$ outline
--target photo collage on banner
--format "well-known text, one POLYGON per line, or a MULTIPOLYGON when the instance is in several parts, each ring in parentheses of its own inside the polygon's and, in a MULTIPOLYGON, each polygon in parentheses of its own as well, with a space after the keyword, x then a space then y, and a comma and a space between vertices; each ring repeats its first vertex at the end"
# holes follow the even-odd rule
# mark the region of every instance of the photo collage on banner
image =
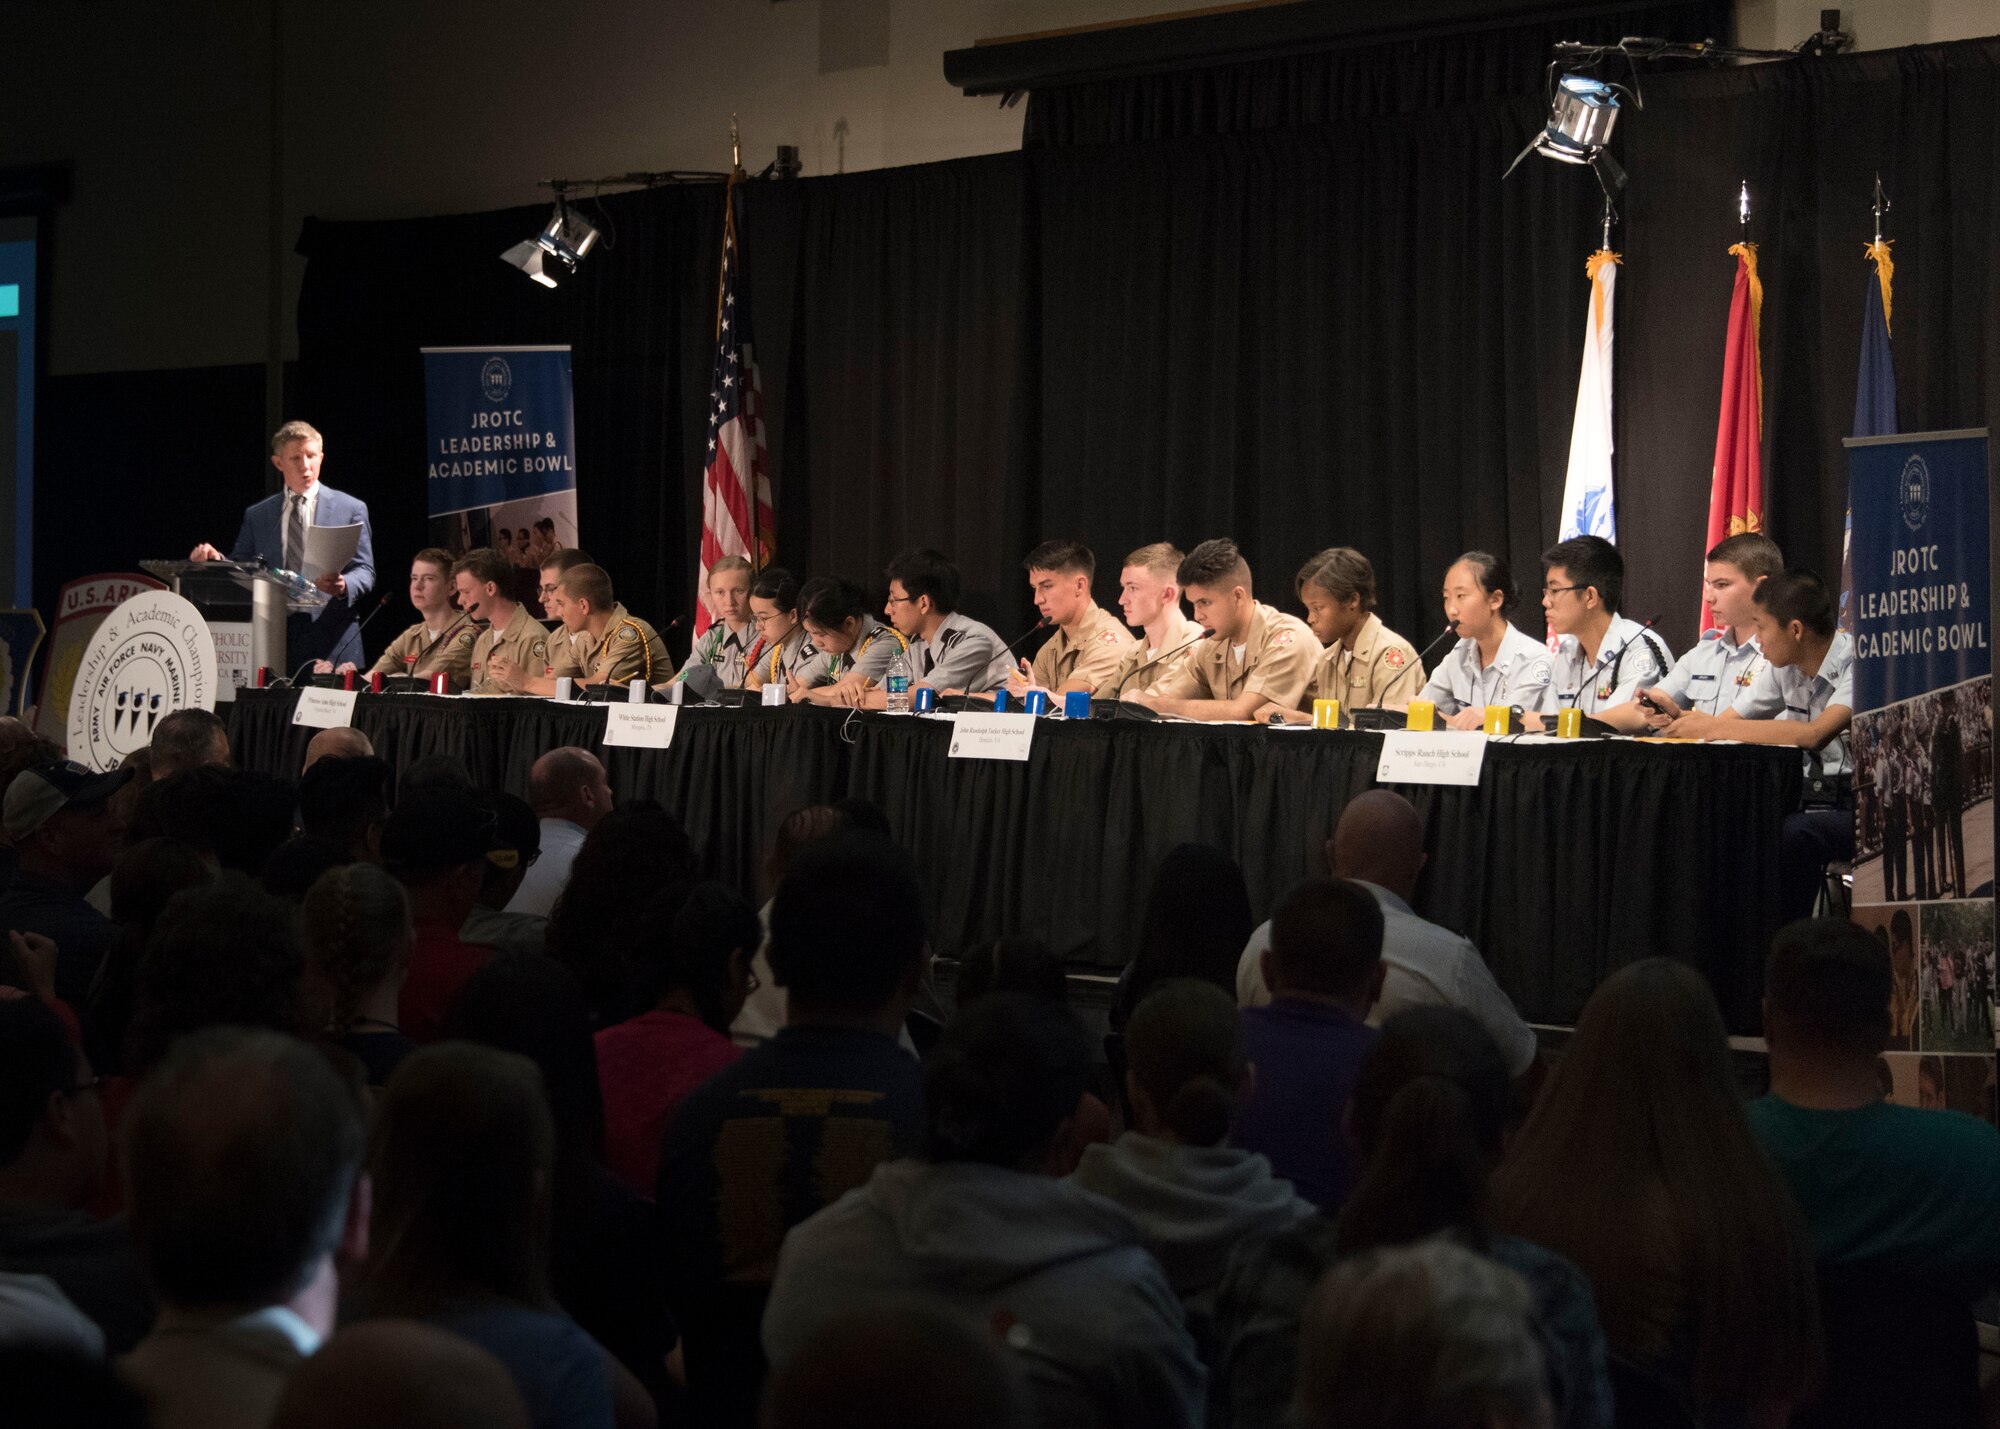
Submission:
POLYGON ((1890 1052, 1883 1059, 1883 1084, 1893 1102, 1996 1118, 1995 802, 1986 435, 1983 431, 1850 439, 1855 711, 1853 730, 1856 824, 1852 917, 1889 948, 1894 975, 1890 1052))
POLYGON ((490 545, 511 563, 515 576, 509 596, 545 619, 539 600, 539 566, 552 551, 579 545, 570 347, 425 348, 429 542, 456 555, 490 545))

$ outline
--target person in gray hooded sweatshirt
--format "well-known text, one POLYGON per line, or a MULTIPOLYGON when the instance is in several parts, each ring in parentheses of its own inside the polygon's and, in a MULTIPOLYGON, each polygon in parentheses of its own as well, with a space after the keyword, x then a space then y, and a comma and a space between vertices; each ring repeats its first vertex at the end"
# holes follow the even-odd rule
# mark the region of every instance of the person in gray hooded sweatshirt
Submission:
POLYGON ((1212 1316, 1213 1296, 1233 1249, 1247 1237, 1278 1232, 1315 1213, 1316 1207, 1296 1194, 1291 1183, 1274 1175, 1267 1157, 1225 1144, 1239 1097, 1248 1091, 1253 1074, 1242 1059, 1236 1005, 1226 993, 1207 981, 1175 979, 1156 986, 1135 1009, 1125 1031, 1126 1093, 1134 1127, 1113 1143, 1088 1146, 1072 1179, 1084 1188, 1118 1202, 1136 1221, 1144 1243, 1166 1270, 1170 1284, 1183 1299, 1199 1340, 1212 1316))
POLYGON ((1205 1375, 1173 1291, 1130 1216, 1116 1204, 1054 1174, 1066 1130, 1090 1071, 1089 1042, 1062 1007, 1023 994, 995 992, 964 1009, 944 1031, 927 1072, 925 1156, 878 1166, 868 1183, 794 1227, 784 1242, 763 1323, 763 1344, 773 1370, 779 1374, 841 1308, 918 1295, 984 1325, 1021 1365, 1036 1404, 1036 1423, 1052 1429, 1178 1429, 1203 1423, 1205 1375))

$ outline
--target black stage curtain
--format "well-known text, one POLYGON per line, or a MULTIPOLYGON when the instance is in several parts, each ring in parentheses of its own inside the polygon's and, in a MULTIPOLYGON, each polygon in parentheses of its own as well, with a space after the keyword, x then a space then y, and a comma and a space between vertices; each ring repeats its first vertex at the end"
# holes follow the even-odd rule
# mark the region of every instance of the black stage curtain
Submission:
MULTIPOLYGON (((1145 540, 1238 536, 1268 598, 1284 603, 1299 562, 1319 546, 1351 543, 1376 559, 1386 620, 1422 642, 1437 624, 1435 591, 1446 562, 1468 546, 1499 550, 1531 590, 1558 518, 1599 201, 1590 174, 1533 158, 1503 184, 1499 173, 1545 118, 1538 94, 1329 125, 1062 148, 899 170, 747 186, 742 219, 765 385, 781 564, 878 583, 882 558, 909 542, 938 543, 967 567, 968 608, 1012 632, 1030 619, 1018 555, 1048 534, 1083 538, 1101 555, 1100 599, 1110 600, 1117 557, 1145 540)), ((1658 615, 1677 648, 1692 640, 1740 179, 1750 180, 1764 281, 1765 465, 1769 527, 1797 564, 1837 569, 1850 418, 1875 171, 1896 201, 1895 346, 1904 430, 1982 424, 2000 380, 2000 40, 1654 77, 1617 135, 1633 183, 1614 245, 1624 253, 1617 320, 1618 498, 1632 612, 1658 615)), ((587 544, 643 614, 685 610, 698 525, 701 422, 712 333, 719 188, 608 198, 618 245, 589 258, 570 292, 545 293, 492 256, 537 224, 541 210, 392 224, 312 224, 296 409, 329 429, 330 475, 373 502, 385 567, 421 541, 422 343, 570 340, 576 344, 581 518, 587 544)))
POLYGON ((1449 108, 1504 96, 1541 94, 1555 42, 1610 43, 1628 35, 1731 42, 1734 26, 1734 0, 1633 0, 1577 6, 1502 23, 1469 22, 1452 32, 1225 64, 1043 87, 1029 94, 1024 125, 1024 148, 1125 142, 1316 125, 1449 108))
MULTIPOLYGON (((1324 868, 1321 852, 1349 798, 1373 784, 1380 736, 1097 721, 1039 723, 1028 763, 948 760, 948 723, 810 709, 683 710, 669 751, 602 750, 620 797, 656 797, 684 821, 713 875, 762 897, 761 861, 778 821, 797 807, 854 794, 875 801, 919 864, 931 904, 934 949, 945 956, 1007 932, 1043 936, 1071 965, 1114 971, 1132 955, 1151 873, 1173 845, 1198 840, 1229 850, 1241 864, 1260 920, 1287 886, 1324 868)), ((1800 764, 1793 752, 1748 746, 1672 748, 1617 741, 1576 745, 1492 743, 1476 788, 1402 788, 1425 815, 1431 862, 1416 903, 1429 916, 1472 937, 1529 1019, 1569 1024, 1604 975, 1655 952, 1682 958, 1705 972, 1736 1031, 1756 1026, 1763 950, 1775 928, 1777 827, 1799 798, 1800 764)), ((435 751, 461 757, 480 784, 520 791, 536 754, 562 744, 599 747, 603 714, 543 701, 443 702, 363 695, 355 721, 397 767, 435 751)), ((238 762, 287 777, 298 768, 309 731, 291 725, 291 694, 249 692, 229 709, 238 762)))

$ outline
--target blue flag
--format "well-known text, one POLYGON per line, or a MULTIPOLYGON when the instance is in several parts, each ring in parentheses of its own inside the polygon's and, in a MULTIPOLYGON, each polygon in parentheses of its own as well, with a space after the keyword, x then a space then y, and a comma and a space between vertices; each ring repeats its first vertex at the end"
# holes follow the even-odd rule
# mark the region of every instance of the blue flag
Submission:
MULTIPOLYGON (((1874 262, 1876 270, 1866 285, 1860 356, 1852 435, 1858 437, 1892 435, 1897 433, 1896 388, 1890 333, 1893 264, 1888 242, 1879 240, 1866 246, 1866 256, 1874 262)), ((1852 494, 1851 490, 1843 535, 1838 628, 1852 634, 1852 494)))

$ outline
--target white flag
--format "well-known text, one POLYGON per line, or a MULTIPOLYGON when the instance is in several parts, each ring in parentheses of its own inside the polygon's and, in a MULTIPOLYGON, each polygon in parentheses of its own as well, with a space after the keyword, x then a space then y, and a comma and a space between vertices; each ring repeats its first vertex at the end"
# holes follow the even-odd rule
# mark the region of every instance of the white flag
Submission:
POLYGON ((1617 542, 1612 478, 1613 302, 1618 256, 1601 249, 1588 260, 1587 271, 1592 286, 1560 523, 1559 540, 1586 533, 1617 542))

